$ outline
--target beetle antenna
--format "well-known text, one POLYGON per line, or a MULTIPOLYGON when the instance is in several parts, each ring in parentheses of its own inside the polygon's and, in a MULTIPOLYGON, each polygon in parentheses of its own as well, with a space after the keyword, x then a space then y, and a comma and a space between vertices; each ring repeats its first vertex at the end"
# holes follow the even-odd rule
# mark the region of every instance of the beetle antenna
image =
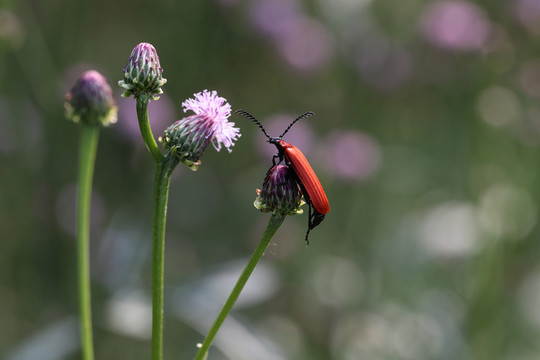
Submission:
POLYGON ((262 125, 255 117, 244 110, 242 109, 238 109, 240 110, 236 110, 235 113, 241 116, 249 119, 259 126, 258 127, 262 130, 262 131, 267 138, 270 139, 270 137, 266 132, 263 126, 262 125))
POLYGON ((302 119, 315 115, 314 113, 309 111, 303 114, 294 120, 286 129, 280 137, 281 138, 285 135, 296 122, 302 119))

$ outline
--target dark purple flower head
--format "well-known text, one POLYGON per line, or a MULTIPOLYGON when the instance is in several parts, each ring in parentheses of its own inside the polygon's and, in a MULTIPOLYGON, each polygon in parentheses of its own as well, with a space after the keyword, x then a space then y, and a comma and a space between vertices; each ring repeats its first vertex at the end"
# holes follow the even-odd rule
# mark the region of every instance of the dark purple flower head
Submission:
POLYGON ((160 139, 164 144, 165 149, 178 156, 182 162, 193 170, 197 170, 200 163, 200 159, 209 143, 212 143, 216 150, 219 152, 223 144, 230 153, 235 140, 240 136, 239 129, 234 127, 234 123, 227 120, 230 115, 231 107, 224 98, 218 96, 216 91, 210 92, 205 90, 201 93, 194 94, 195 98, 191 98, 185 101, 182 105, 185 111, 191 110, 196 114, 187 117, 176 122, 165 130, 164 136, 160 139))
POLYGON ((159 58, 155 49, 150 43, 139 43, 133 50, 126 65, 123 70, 124 74, 124 79, 117 82, 120 86, 126 89, 122 96, 127 97, 132 95, 136 98, 142 95, 146 95, 151 99, 157 100, 163 92, 161 88, 168 80, 162 77, 163 69, 161 68, 159 58))
POLYGON ((67 118, 77 123, 81 121, 87 124, 106 126, 117 121, 117 109, 110 86, 105 78, 97 71, 91 70, 83 73, 74 86, 66 95, 66 101, 65 106, 67 118))
POLYGON ((258 196, 253 205, 262 212, 271 212, 275 214, 290 215, 298 214, 304 212, 299 208, 303 203, 301 193, 291 169, 287 166, 283 165, 275 165, 267 173, 261 190, 256 190, 258 196))

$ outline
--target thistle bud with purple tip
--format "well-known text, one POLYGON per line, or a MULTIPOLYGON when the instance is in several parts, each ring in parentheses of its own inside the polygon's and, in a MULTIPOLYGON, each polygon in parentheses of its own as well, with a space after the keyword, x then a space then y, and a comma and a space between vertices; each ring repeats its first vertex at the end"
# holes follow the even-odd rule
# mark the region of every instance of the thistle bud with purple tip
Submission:
POLYGON ((262 189, 256 190, 258 196, 253 205, 262 212, 271 212, 280 215, 290 215, 299 214, 304 211, 299 208, 303 204, 301 192, 294 178, 294 175, 289 166, 283 165, 275 165, 267 173, 263 183, 262 189))
POLYGON ((158 55, 154 46, 148 43, 139 43, 133 50, 126 65, 123 70, 124 74, 124 79, 117 82, 120 86, 126 89, 122 95, 124 97, 129 97, 132 95, 136 98, 144 94, 150 99, 157 100, 163 92, 161 88, 168 80, 162 77, 163 71, 161 67, 158 55))
POLYGON ((209 143, 212 143, 215 149, 219 152, 223 144, 230 153, 235 140, 241 136, 239 129, 234 127, 234 123, 228 121, 231 111, 231 107, 224 98, 218 96, 215 90, 211 92, 205 90, 201 93, 194 94, 194 98, 186 100, 182 105, 185 111, 192 110, 195 114, 187 117, 176 122, 165 130, 164 136, 159 139, 170 153, 178 157, 180 161, 187 165, 192 170, 196 171, 200 165, 200 159, 209 143))
POLYGON ((66 117, 76 123, 80 122, 91 125, 100 125, 107 126, 112 123, 115 123, 117 119, 117 109, 111 89, 106 79, 97 71, 91 70, 82 74, 73 87, 66 95, 65 109, 66 111, 66 117))

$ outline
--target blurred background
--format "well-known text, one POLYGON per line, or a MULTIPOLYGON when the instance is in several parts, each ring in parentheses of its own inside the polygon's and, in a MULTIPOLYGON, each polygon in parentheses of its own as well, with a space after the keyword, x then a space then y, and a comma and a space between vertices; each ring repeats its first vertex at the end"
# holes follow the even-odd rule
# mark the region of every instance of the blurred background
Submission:
MULTIPOLYGON (((217 338, 209 358, 215 360, 354 359, 502 359, 531 360, 540 358, 540 257, 538 211, 540 196, 540 0, 473 1, 455 0, 344 0, 72 1, 0 0, 0 358, 10 360, 79 359, 75 262, 75 193, 79 127, 64 119, 64 95, 83 71, 95 68, 109 79, 119 107, 119 123, 101 131, 95 172, 91 229, 93 305, 96 359, 148 359, 150 354, 150 268, 153 161, 140 139, 133 100, 121 98, 117 83, 133 47, 144 41, 156 46, 167 81, 161 100, 150 103, 150 117, 157 138, 169 124, 182 117, 181 102, 204 89, 215 90, 237 109, 243 108, 257 117, 272 135, 279 135, 292 119, 308 110, 317 115, 295 125, 285 138, 303 150, 327 191, 331 209, 324 222, 310 233, 311 245, 305 246, 306 214, 287 218, 217 338)), ((196 174, 182 165, 176 169, 171 183, 166 240, 165 359, 191 359, 261 236, 269 218, 252 205, 275 150, 253 123, 234 115, 230 118, 243 132, 231 154, 209 147, 196 174)))

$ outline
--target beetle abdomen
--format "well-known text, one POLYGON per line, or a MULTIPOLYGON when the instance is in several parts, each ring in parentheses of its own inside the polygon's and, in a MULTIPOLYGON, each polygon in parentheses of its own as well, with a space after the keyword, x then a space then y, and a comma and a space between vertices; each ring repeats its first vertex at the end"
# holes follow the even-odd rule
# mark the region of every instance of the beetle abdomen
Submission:
POLYGON ((284 156, 291 165, 308 195, 315 210, 320 214, 325 214, 329 212, 329 203, 324 190, 320 182, 308 161, 301 151, 295 146, 280 139, 279 144, 283 149, 284 156))

